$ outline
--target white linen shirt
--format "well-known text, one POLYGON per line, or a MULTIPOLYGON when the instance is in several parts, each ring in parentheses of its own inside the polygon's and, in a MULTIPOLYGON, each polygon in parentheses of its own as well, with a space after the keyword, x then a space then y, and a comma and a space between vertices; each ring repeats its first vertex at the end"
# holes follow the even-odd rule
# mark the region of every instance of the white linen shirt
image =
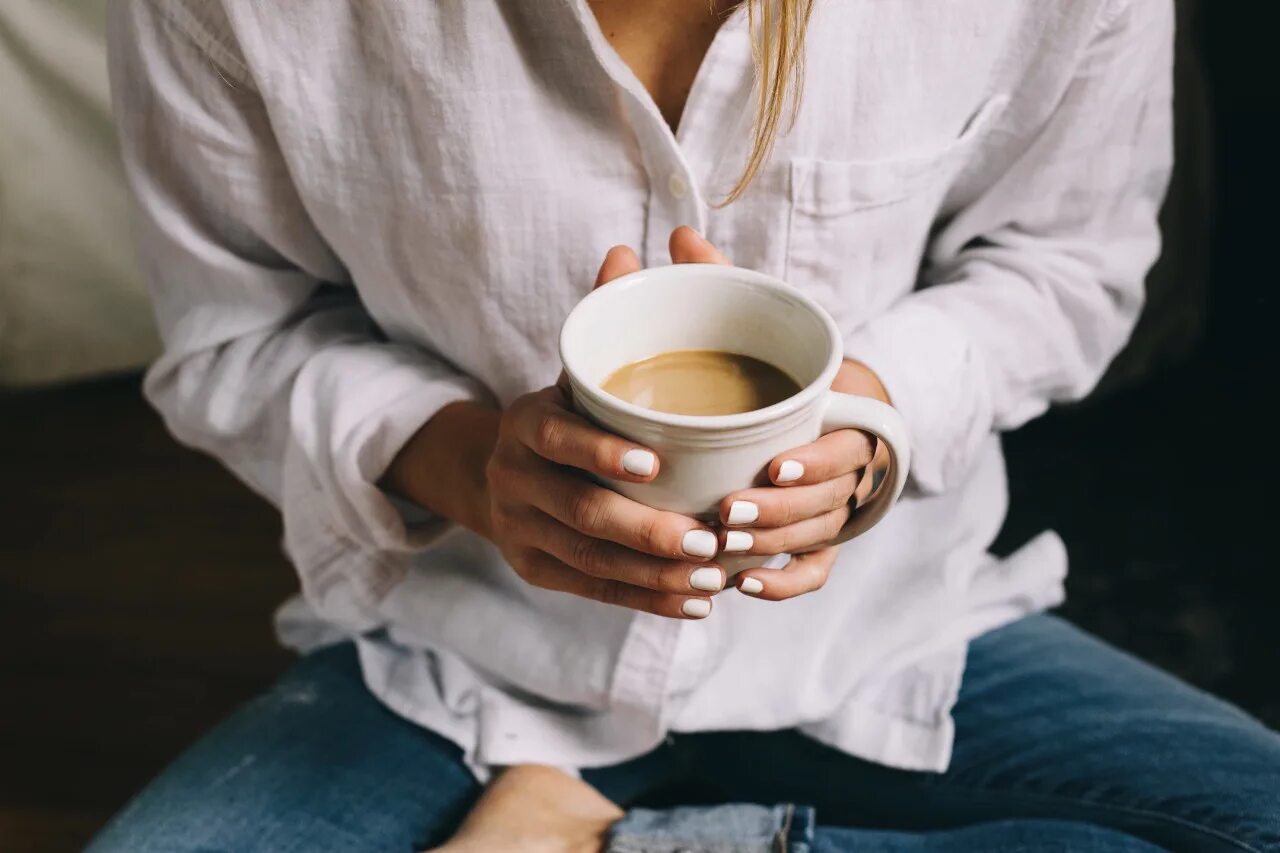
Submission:
POLYGON ((1066 553, 1050 532, 1003 561, 986 554, 1006 511, 1006 485, 998 434, 1090 389, 1127 337, 1141 306, 1143 276, 1159 251, 1156 218, 1171 163, 1171 4, 1166 0, 892 0, 818 0, 809 31, 804 98, 795 124, 743 199, 718 207, 746 162, 753 113, 751 47, 743 8, 730 15, 704 57, 676 133, 604 38, 584 0, 308 0, 117 0, 109 50, 125 165, 139 202, 138 235, 166 348, 144 386, 177 438, 214 455, 282 510, 287 550, 303 590, 277 617, 285 641, 303 648, 339 634, 355 638, 367 686, 392 710, 459 743, 473 770, 530 761, 576 768, 616 763, 654 748, 669 731, 795 728, 853 755, 907 769, 945 770, 954 738, 951 717, 970 637, 1061 600, 1066 553), (913 480, 898 507, 873 531, 843 546, 825 589, 779 604, 725 592, 706 621, 667 620, 525 585, 486 540, 391 499, 375 484, 402 443, 443 405, 463 398, 505 404, 556 379, 558 329, 612 244, 631 244, 647 265, 665 264, 668 233, 690 223, 739 264, 778 276, 822 302, 844 330, 846 353, 875 369, 913 432, 913 480))

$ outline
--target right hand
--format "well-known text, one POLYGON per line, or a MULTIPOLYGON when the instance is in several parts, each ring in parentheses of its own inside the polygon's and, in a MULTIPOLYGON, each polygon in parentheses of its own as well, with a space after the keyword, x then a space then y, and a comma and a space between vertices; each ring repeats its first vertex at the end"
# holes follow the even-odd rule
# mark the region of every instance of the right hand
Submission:
POLYGON ((724 588, 725 572, 713 559, 719 546, 716 533, 693 518, 644 506, 592 481, 586 474, 636 483, 652 480, 660 464, 653 451, 598 429, 572 411, 566 392, 558 384, 520 397, 503 414, 498 439, 486 471, 490 521, 488 534, 520 577, 528 583, 642 611, 680 618, 701 618, 711 611, 709 595, 724 588))
MULTIPOLYGON (((566 382, 519 397, 503 412, 497 440, 486 470, 490 517, 489 536, 519 575, 528 583, 638 610, 679 618, 703 618, 711 611, 710 595, 723 589, 727 574, 714 560, 720 542, 710 527, 686 516, 644 506, 594 482, 588 475, 637 483, 648 482, 656 476, 660 462, 653 450, 601 430, 574 412, 566 382)), ((712 246, 686 227, 671 236, 672 257, 675 262, 724 262, 712 246)), ((642 268, 634 251, 617 246, 607 254, 595 286, 642 268)))
MULTIPOLYGON (((436 414, 404 446, 385 474, 383 486, 438 514, 464 524, 494 543, 521 578, 533 585, 674 618, 704 618, 711 610, 710 596, 722 589, 727 575, 714 560, 720 541, 710 527, 690 517, 646 507, 596 483, 591 476, 638 483, 653 480, 661 463, 654 451, 603 431, 573 412, 567 385, 563 382, 519 397, 502 413, 468 401, 449 405, 436 414)), ((671 237, 671 255, 675 262, 726 262, 719 252, 689 228, 680 228, 671 237)), ((642 268, 633 250, 617 246, 607 254, 595 285, 642 268)))

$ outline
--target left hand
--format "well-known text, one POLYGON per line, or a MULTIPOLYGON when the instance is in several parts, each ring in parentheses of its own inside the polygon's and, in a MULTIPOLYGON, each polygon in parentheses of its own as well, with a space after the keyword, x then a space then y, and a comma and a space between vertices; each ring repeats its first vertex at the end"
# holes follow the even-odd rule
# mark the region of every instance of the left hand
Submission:
MULTIPOLYGON (((743 490, 727 496, 721 503, 720 519, 725 529, 720 533, 722 549, 731 532, 746 532, 751 538, 750 547, 727 553, 761 555, 794 554, 785 569, 748 569, 734 578, 737 589, 760 599, 783 600, 823 587, 839 548, 825 545, 839 532, 855 507, 871 495, 879 474, 888 468, 888 453, 870 434, 850 429, 828 433, 812 443, 781 454, 771 461, 768 471, 773 486, 743 490), (757 517, 748 522, 730 523, 734 501, 754 503, 757 517), (783 478, 785 461, 802 465, 800 476, 789 480, 783 478)), ((876 398, 889 404, 889 396, 873 370, 859 363, 846 360, 832 383, 832 390, 876 398)), ((675 262, 730 263, 711 243, 686 226, 675 230, 670 237, 670 253, 675 262)), ((598 277, 601 283, 641 268, 633 252, 617 247, 608 254, 598 277)))
MULTIPOLYGON (((860 430, 848 429, 828 433, 812 443, 780 454, 771 461, 767 471, 773 485, 734 492, 721 502, 720 519, 725 528, 721 535, 727 554, 767 555, 792 553, 791 562, 782 570, 757 568, 741 572, 734 580, 738 590, 758 598, 782 601, 823 587, 834 561, 839 546, 825 546, 839 533, 856 507, 871 495, 879 473, 887 467, 887 453, 874 437, 860 430)), ((832 384, 833 390, 871 397, 890 403, 887 392, 873 371, 858 362, 845 361, 832 384)))

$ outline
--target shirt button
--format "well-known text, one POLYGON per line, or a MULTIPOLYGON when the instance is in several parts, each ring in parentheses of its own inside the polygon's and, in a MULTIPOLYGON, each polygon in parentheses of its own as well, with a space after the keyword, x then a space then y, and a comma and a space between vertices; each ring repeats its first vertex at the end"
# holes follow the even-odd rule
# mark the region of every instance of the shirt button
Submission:
POLYGON ((668 185, 668 189, 671 195, 677 199, 682 199, 689 193, 689 186, 681 174, 674 172, 669 176, 668 185))

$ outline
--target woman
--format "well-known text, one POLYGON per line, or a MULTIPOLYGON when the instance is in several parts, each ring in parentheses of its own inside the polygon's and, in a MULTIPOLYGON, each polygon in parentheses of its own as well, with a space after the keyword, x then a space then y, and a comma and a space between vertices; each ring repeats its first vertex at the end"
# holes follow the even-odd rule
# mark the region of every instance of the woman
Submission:
MULTIPOLYGON (((167 348, 145 387, 178 439, 212 453, 279 507, 303 594, 278 614, 284 640, 307 652, 295 670, 180 759, 107 828, 95 850, 414 849, 446 843, 454 850, 596 849, 621 810, 639 802, 794 803, 807 808, 703 813, 693 824, 722 845, 778 836, 823 849, 1264 849, 1277 842, 1280 745, 1249 718, 1036 612, 1061 600, 1065 553, 1048 533, 1002 562, 985 553, 1005 513, 1005 482, 997 433, 1088 391, 1127 336, 1142 303, 1142 278, 1158 252, 1156 215, 1169 170, 1171 10, 1166 0, 702 2, 597 0, 268 4, 231 0, 122 0, 114 8, 111 60, 127 170, 140 202, 139 235, 167 348), (913 486, 872 533, 837 548, 823 547, 870 488, 871 441, 847 430, 777 457, 770 486, 726 496, 719 526, 646 508, 596 486, 591 475, 648 480, 662 460, 575 417, 556 382, 558 326, 588 288, 647 265, 728 258, 811 292, 841 324, 848 360, 835 387, 893 401, 913 430, 913 486), (746 554, 796 553, 783 568, 752 568, 728 582, 715 557, 730 544, 746 554)), ((656 849, 652 825, 696 850, 679 816, 633 813, 614 832, 617 849, 656 849)))

